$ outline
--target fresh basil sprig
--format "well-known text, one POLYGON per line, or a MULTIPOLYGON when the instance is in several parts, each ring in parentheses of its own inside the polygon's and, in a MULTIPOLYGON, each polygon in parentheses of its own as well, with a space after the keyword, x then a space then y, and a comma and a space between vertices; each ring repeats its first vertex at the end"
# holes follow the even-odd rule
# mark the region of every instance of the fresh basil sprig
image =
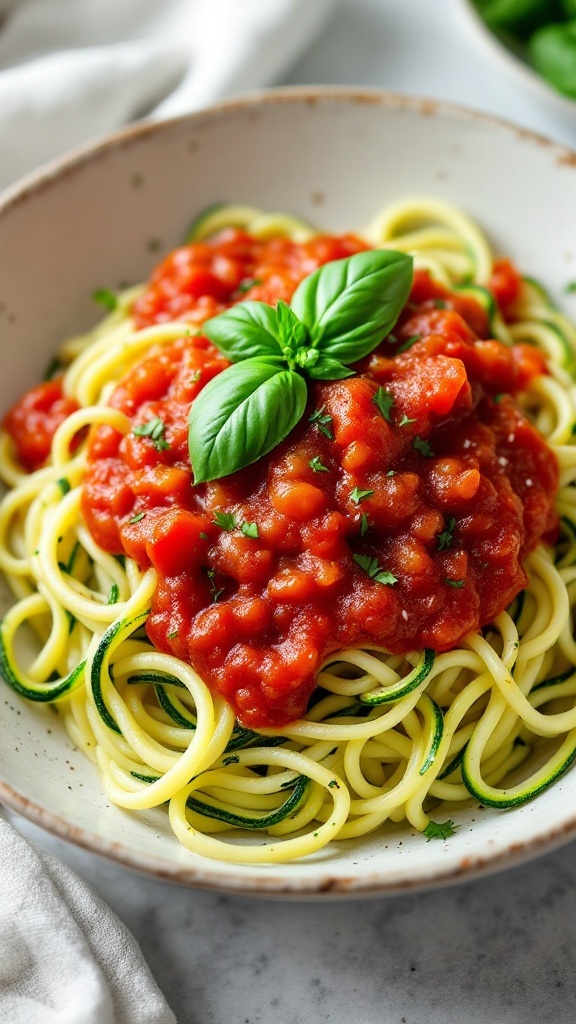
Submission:
POLYGON ((348 366, 370 353, 392 329, 408 297, 412 285, 412 257, 392 250, 371 250, 324 265, 300 282, 289 305, 280 300, 276 308, 254 300, 238 304, 204 323, 202 331, 233 364, 206 385, 192 404, 189 419, 189 450, 196 484, 226 476, 258 460, 278 445, 301 419, 307 403, 306 378, 338 381, 354 374, 348 366))

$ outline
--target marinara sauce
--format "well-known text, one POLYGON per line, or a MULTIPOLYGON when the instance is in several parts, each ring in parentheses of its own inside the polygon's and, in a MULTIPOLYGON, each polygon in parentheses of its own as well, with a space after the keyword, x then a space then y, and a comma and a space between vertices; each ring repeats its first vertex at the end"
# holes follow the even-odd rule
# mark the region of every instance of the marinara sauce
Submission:
MULTIPOLYGON (((484 311, 474 300, 448 291, 420 272, 415 275, 411 296, 393 332, 347 381, 310 384, 308 409, 301 422, 281 445, 250 468, 211 483, 193 487, 186 437, 189 406, 204 385, 229 363, 199 332, 156 347, 121 383, 110 401, 129 416, 135 428, 159 421, 155 436, 131 433, 124 437, 107 426, 91 432, 82 506, 90 531, 102 548, 155 567, 159 580, 146 630, 156 647, 191 663, 209 684, 230 702, 242 723, 252 727, 279 726, 304 714, 318 669, 326 655, 349 646, 378 643, 394 654, 427 647, 443 652, 500 613, 527 583, 522 561, 540 538, 552 539, 557 525, 552 503, 559 479, 554 454, 517 406, 513 396, 546 367, 537 350, 492 341, 484 311), (381 387, 393 398, 382 407, 375 402, 381 387)), ((317 238, 303 245, 284 240, 256 241, 240 231, 226 231, 210 242, 176 249, 158 269, 132 311, 137 327, 182 318, 196 325, 242 298, 288 301, 298 281, 321 264, 366 248, 354 236, 317 238)), ((519 279, 509 263, 496 268, 495 287, 505 313, 519 279)))

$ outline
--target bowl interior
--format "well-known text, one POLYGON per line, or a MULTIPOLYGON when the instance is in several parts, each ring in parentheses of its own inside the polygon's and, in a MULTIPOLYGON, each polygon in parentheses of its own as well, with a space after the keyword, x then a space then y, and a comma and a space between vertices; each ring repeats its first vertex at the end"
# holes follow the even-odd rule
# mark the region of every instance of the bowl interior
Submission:
MULTIPOLYGON (((39 380, 53 350, 64 337, 87 327, 99 317, 91 297, 94 290, 143 280, 162 254, 183 240, 187 225, 200 210, 216 201, 233 201, 293 212, 330 231, 360 228, 385 204, 409 194, 431 194, 461 206, 484 227, 497 251, 511 255, 525 273, 539 278, 570 312, 576 313, 576 300, 561 293, 576 276, 576 249, 571 212, 576 209, 576 156, 538 138, 482 116, 426 101, 358 92, 296 90, 229 104, 188 118, 134 130, 51 169, 7 195, 0 209, 0 326, 5 369, 0 379, 0 408, 6 409, 22 390, 39 380)), ((72 745, 52 710, 28 705, 2 684, 3 715, 0 720, 0 795, 10 805, 57 833, 131 866, 183 882, 240 891, 304 894, 382 892, 441 883, 527 857, 576 831, 576 770, 530 804, 505 812, 469 809, 458 816, 459 831, 447 842, 430 842, 404 829, 389 829, 356 843, 338 843, 304 862, 278 867, 240 867, 194 858, 174 840, 162 809, 133 816, 108 803, 94 768, 72 745)))

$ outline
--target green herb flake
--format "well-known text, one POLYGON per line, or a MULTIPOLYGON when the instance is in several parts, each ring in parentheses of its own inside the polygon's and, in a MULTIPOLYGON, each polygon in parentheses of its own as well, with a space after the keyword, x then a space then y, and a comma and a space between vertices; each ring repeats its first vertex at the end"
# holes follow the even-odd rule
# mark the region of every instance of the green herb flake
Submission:
POLYGON ((390 412, 395 402, 394 397, 386 388, 379 386, 372 400, 372 402, 376 405, 384 419, 388 422, 391 422, 390 412))
POLYGON ((141 512, 136 514, 129 520, 129 524, 135 524, 139 522, 145 517, 146 513, 143 511, 141 512))
POLYGON ((241 530, 244 536, 254 539, 258 539, 259 535, 258 527, 255 522, 250 523, 244 522, 241 527, 241 530))
POLYGON ((199 537, 201 540, 208 541, 208 536, 203 530, 201 533, 200 531, 199 537))
POLYGON ((60 489, 63 497, 71 490, 71 486, 67 478, 63 477, 63 478, 58 479, 57 484, 60 489))
POLYGON ((159 451, 165 450, 170 448, 170 444, 165 439, 165 434, 166 426, 160 418, 155 417, 144 424, 134 427, 133 434, 140 437, 150 438, 156 450, 159 451))
POLYGON ((225 588, 217 588, 215 580, 216 571, 214 568, 205 570, 210 581, 210 592, 212 596, 213 603, 216 603, 223 592, 225 588))
POLYGON ((338 783, 335 779, 332 779, 328 784, 328 788, 335 788, 339 789, 340 787, 338 783))
POLYGON ((443 823, 430 821, 423 832, 429 842, 432 839, 439 839, 444 840, 450 837, 456 833, 456 829, 453 820, 449 820, 443 823))
POLYGON ((443 550, 447 548, 451 545, 453 537, 453 533, 456 523, 455 518, 450 517, 444 531, 438 535, 438 544, 439 550, 443 550))
POLYGON ((376 557, 372 557, 368 555, 364 555, 354 554, 353 557, 358 566, 366 572, 371 579, 384 585, 393 585, 397 582, 397 578, 390 572, 381 568, 376 557))
POLYGON ((364 513, 361 519, 360 532, 360 536, 363 537, 365 536, 369 528, 369 522, 366 513, 364 513))
POLYGON ((396 355, 400 354, 409 350, 415 343, 419 342, 422 338, 422 334, 413 334, 401 344, 397 350, 396 355))
POLYGON ((239 756, 235 754, 231 754, 223 759, 222 763, 224 766, 228 766, 234 764, 241 762, 239 756))
POLYGON ((232 513, 224 513, 216 510, 213 521, 215 525, 226 531, 233 531, 237 526, 237 521, 235 515, 232 513))
POLYGON ((178 635, 178 629, 177 629, 167 634, 167 639, 171 640, 175 639, 178 635))
POLYGON ((398 424, 399 427, 403 427, 407 425, 416 421, 416 418, 410 418, 405 414, 403 414, 398 424))
POLYGON ((59 371, 63 369, 63 365, 59 357, 56 354, 49 362, 45 370, 42 380, 47 381, 51 380, 59 371))
POLYGON ((386 477, 390 477, 389 478, 394 476, 397 475, 397 471, 391 469, 386 473, 386 477))
POLYGON ((102 289, 97 289, 93 292, 92 297, 95 302, 102 306, 110 312, 112 312, 116 310, 118 306, 118 299, 116 294, 109 289, 101 288, 102 289))
POLYGON ((333 435, 331 427, 332 423, 332 417, 328 414, 324 413, 325 405, 320 406, 322 407, 316 409, 313 414, 309 418, 309 422, 316 426, 319 431, 330 440, 333 440, 333 435))
POLYGON ((315 472, 330 472, 329 468, 323 464, 318 456, 316 456, 308 462, 309 467, 315 472))
POLYGON ((505 396, 505 393, 500 393, 493 396, 493 401, 497 404, 499 404, 505 396))
POLYGON ((252 288, 260 285, 263 283, 262 280, 255 278, 248 278, 243 279, 238 286, 237 293, 244 294, 252 288))
POLYGON ((437 298, 433 301, 435 308, 440 309, 444 309, 448 308, 445 300, 437 298))
POLYGON ((452 580, 444 577, 444 582, 448 585, 456 589, 459 589, 465 586, 465 580, 452 580))
POLYGON ((110 592, 108 600, 108 605, 113 605, 117 603, 119 598, 119 589, 117 584, 113 582, 110 592))
POLYGON ((413 441, 413 448, 425 457, 433 457, 434 453, 427 441, 422 439, 418 436, 416 436, 413 441))
POLYGON ((364 490, 357 487, 356 486, 350 494, 350 499, 356 504, 358 504, 364 500, 371 497, 374 493, 374 490, 368 489, 364 490))

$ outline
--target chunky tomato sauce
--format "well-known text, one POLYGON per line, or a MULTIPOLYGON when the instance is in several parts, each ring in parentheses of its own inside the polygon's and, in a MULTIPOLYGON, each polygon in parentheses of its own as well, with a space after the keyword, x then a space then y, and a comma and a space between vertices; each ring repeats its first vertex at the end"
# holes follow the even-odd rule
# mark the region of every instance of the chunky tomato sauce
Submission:
MULTIPOLYGON (((110 402, 130 416, 135 429, 161 420, 156 436, 99 428, 91 434, 82 508, 92 534, 102 548, 156 568, 159 582, 147 628, 154 645, 191 663, 233 706, 244 725, 258 727, 284 724, 305 712, 319 666, 327 654, 352 645, 379 643, 395 654, 424 646, 445 651, 504 609, 527 582, 521 561, 542 537, 552 539, 557 524, 552 505, 559 478, 555 457, 516 405, 513 395, 546 368, 537 350, 490 341, 485 313, 473 299, 454 294, 417 272, 409 301, 392 335, 344 381, 311 384, 306 416, 282 445, 250 468, 209 484, 192 487, 187 442, 187 418, 191 402, 207 382, 229 364, 200 333, 157 347, 120 384, 110 402), (381 386, 394 398, 385 416, 373 400, 381 386)), ((366 246, 354 237, 316 239, 302 246, 282 239, 259 243, 238 231, 227 231, 209 243, 180 248, 160 266, 133 311, 138 327, 178 318, 197 324, 244 297, 266 301, 289 300, 297 282, 323 262, 352 254, 366 246)), ((518 275, 508 263, 496 268, 495 289, 504 307, 512 303, 518 275)))

